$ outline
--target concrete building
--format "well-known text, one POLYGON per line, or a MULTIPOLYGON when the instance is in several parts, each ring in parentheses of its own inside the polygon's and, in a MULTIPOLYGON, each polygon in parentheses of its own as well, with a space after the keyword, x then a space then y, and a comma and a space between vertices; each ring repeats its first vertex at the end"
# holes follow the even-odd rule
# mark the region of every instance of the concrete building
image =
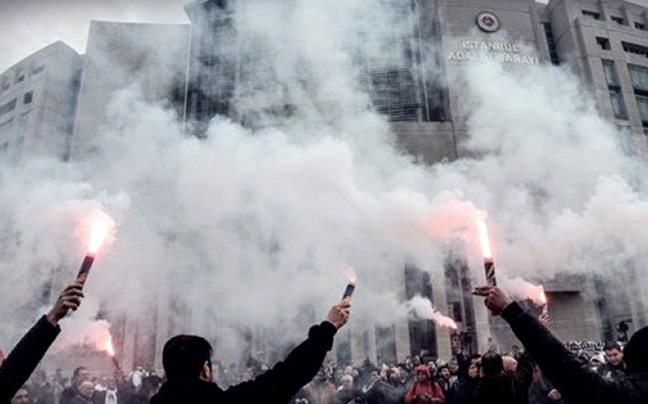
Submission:
MULTIPOLYGON (((648 131, 648 8, 620 0, 597 1, 593 0, 551 0, 540 16, 551 38, 552 61, 569 66, 594 95, 600 113, 609 121, 615 123, 626 153, 646 159, 648 155, 647 135, 648 131)), ((622 322, 629 326, 630 333, 635 329, 648 324, 646 293, 646 285, 637 268, 628 263, 625 273, 612 279, 594 279, 599 297, 597 304, 601 329, 601 337, 608 340, 616 337, 619 326, 622 322), (606 292, 624 290, 627 296, 611 295, 606 292)))
MULTIPOLYGON (((480 58, 494 58, 505 63, 531 68, 542 63, 568 64, 591 83, 605 116, 637 134, 643 134, 641 83, 645 57, 640 38, 645 37, 645 9, 621 3, 612 6, 603 1, 577 2, 552 0, 548 6, 531 0, 416 0, 395 4, 393 12, 408 15, 391 40, 404 50, 399 61, 389 55, 383 60, 361 61, 365 88, 371 96, 375 109, 388 117, 402 147, 421 161, 430 164, 468 156, 461 146, 468 133, 462 81, 459 72, 467 62, 478 63, 480 58), (615 64, 620 60, 635 61, 636 67, 625 67, 613 76, 608 63, 599 60, 606 57, 615 64), (598 37, 605 38, 612 49, 600 49, 598 37), (613 114, 622 101, 625 106, 623 113, 613 114), (595 52, 599 59, 592 62, 586 52, 595 52), (603 21, 614 13, 617 20, 603 21), (591 38, 585 45, 584 34, 591 38), (604 67, 609 70, 607 82, 604 67), (430 65, 438 68, 430 73, 430 65)), ((199 135, 214 114, 225 114, 248 126, 272 125, 267 115, 288 116, 298 107, 280 98, 246 98, 246 89, 260 77, 248 71, 250 64, 263 71, 263 53, 245 51, 245 33, 236 32, 234 25, 235 2, 207 0, 194 2, 186 7, 192 26, 186 117, 188 128, 199 135), (266 122, 259 122, 255 116, 265 116, 266 122)), ((420 293, 432 299, 437 307, 446 308, 461 321, 461 337, 472 349, 484 351, 493 340, 506 347, 515 340, 504 324, 489 317, 480 301, 470 297, 470 272, 461 259, 449 259, 445 269, 446 280, 430 279, 424 271, 409 267, 404 272, 403 299, 420 293)), ((385 329, 369 324, 355 324, 338 343, 338 356, 345 358, 395 359, 424 350, 435 356, 450 357, 450 334, 428 322, 412 321, 385 329)), ((552 304, 552 314, 558 319, 557 333, 565 340, 594 340, 602 338, 601 328, 610 328, 608 316, 601 316, 601 302, 587 296, 583 291, 594 286, 595 279, 566 278, 546 285, 552 304)))
POLYGON ((18 160, 24 156, 32 156, 36 155, 64 159, 68 157, 68 149, 71 138, 77 101, 79 79, 81 70, 82 58, 76 51, 62 42, 56 42, 31 55, 0 74, 0 159, 18 160))
MULTIPOLYGON (((481 58, 492 58, 524 68, 550 62, 570 67, 594 94, 601 113, 620 128, 628 152, 648 156, 645 136, 648 132, 648 9, 622 1, 588 0, 551 0, 548 5, 529 0, 413 0, 393 2, 393 13, 403 21, 395 31, 376 27, 376 37, 393 42, 398 51, 377 60, 358 60, 361 84, 370 96, 376 111, 387 116, 401 147, 428 165, 468 156, 462 144, 468 135, 461 70, 466 63, 479 63, 481 58)), ((93 22, 84 59, 63 44, 55 44, 29 57, 0 76, 0 155, 20 155, 19 150, 37 148, 39 128, 61 128, 62 156, 70 146, 72 159, 90 159, 98 146, 93 135, 105 125, 107 101, 117 92, 137 83, 150 101, 168 100, 183 118, 187 133, 202 137, 210 119, 217 114, 226 115, 252 128, 279 125, 299 108, 287 94, 286 84, 273 81, 273 68, 265 63, 267 56, 245 33, 235 31, 232 0, 199 0, 184 7, 192 25, 163 25, 93 22), (68 69, 47 77, 49 59, 68 69), (74 142, 69 142, 77 90, 79 103, 74 123, 74 142)), ((623 321, 633 329, 647 324, 646 287, 637 281, 637 270, 630 268, 624 281, 628 295, 623 304, 611 305, 599 278, 561 278, 547 284, 556 333, 564 340, 610 340, 618 323, 623 321), (584 292, 599 288, 598 298, 584 292)), ((427 271, 409 265, 403 269, 403 283, 397 286, 403 301, 421 293, 461 323, 459 337, 468 348, 484 352, 493 341, 509 347, 515 340, 502 321, 490 317, 479 300, 470 295, 472 274, 480 268, 468 268, 463 257, 448 254, 441 279, 432 279, 427 271)), ((228 329, 228 324, 207 324, 199 302, 189 307, 170 307, 170 289, 161 280, 157 312, 148 323, 124 317, 112 322, 124 366, 145 365, 160 367, 160 349, 168 336, 189 328, 217 340, 225 335, 244 335, 233 349, 246 351, 267 350, 266 330, 228 329)), ((451 334, 428 321, 411 321, 384 327, 356 321, 336 338, 336 354, 342 361, 367 358, 377 362, 392 362, 425 349, 430 355, 449 359, 451 334)), ((289 85, 309 86, 306 74, 303 81, 289 85)), ((169 250, 186 248, 175 244, 169 250)))
POLYGON ((95 140, 95 134, 105 128, 108 118, 108 103, 113 100, 116 92, 131 88, 142 95, 144 101, 154 102, 161 101, 169 102, 181 114, 183 102, 185 81, 186 51, 188 41, 189 27, 184 25, 124 23, 93 21, 90 26, 87 46, 81 75, 79 95, 79 108, 77 113, 71 155, 73 159, 83 159, 90 158, 99 146, 95 140))

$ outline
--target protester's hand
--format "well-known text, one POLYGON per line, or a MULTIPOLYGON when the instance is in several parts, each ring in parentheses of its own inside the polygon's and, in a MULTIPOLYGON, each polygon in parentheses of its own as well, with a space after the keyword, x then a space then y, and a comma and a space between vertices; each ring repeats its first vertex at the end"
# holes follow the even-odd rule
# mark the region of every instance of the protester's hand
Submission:
POLYGON ((486 307, 490 310, 493 315, 500 315, 503 310, 514 301, 502 290, 498 287, 486 286, 481 287, 476 287, 472 294, 479 296, 486 297, 485 302, 486 307))
POLYGON ((557 401, 561 399, 561 395, 559 391, 555 389, 552 389, 548 394, 548 398, 553 401, 557 401))
POLYGON ((339 329, 347 323, 350 313, 351 302, 351 298, 348 297, 343 300, 337 305, 332 307, 327 316, 326 321, 332 324, 339 329))
POLYGON ((82 289, 83 286, 81 282, 76 281, 67 286, 59 296, 53 307, 47 315, 46 318, 52 325, 57 325, 59 320, 63 318, 67 314, 69 310, 76 311, 80 305, 81 301, 84 296, 82 289))
POLYGON ((540 315, 539 318, 540 323, 544 325, 544 326, 548 328, 551 324, 552 321, 550 315, 545 313, 540 315))
POLYGON ((451 341, 451 345, 452 353, 455 355, 459 355, 463 353, 461 343, 458 338, 453 338, 451 341))

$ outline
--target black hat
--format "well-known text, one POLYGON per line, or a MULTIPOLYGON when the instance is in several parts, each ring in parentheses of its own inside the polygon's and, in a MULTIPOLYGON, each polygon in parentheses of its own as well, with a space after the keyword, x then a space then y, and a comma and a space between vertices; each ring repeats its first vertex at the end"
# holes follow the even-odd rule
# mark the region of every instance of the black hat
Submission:
POLYGON ((624 348, 624 358, 627 368, 628 373, 634 374, 648 371, 648 327, 644 327, 633 334, 630 340, 624 348))

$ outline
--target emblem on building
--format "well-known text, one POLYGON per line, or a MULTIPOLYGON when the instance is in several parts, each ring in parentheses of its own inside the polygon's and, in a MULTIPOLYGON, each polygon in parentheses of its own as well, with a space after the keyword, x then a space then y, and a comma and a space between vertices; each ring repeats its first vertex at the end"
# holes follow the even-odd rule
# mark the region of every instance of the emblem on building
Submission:
POLYGON ((476 21, 478 26, 482 31, 490 33, 497 31, 500 27, 500 21, 498 17, 494 14, 490 12, 482 12, 477 15, 476 21))

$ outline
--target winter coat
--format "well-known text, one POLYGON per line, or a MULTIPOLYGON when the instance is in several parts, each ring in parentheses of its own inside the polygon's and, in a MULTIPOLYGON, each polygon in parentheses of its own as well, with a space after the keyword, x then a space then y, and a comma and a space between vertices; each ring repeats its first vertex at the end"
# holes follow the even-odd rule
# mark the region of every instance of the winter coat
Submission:
POLYGON ((490 376, 481 379, 476 388, 474 399, 474 404, 488 404, 492 403, 505 404, 528 404, 528 392, 533 379, 533 365, 528 355, 519 357, 517 369, 514 373, 508 373, 504 372, 498 375, 490 376))
POLYGON ((253 380, 232 387, 225 391, 221 389, 216 384, 197 379, 175 379, 167 381, 152 399, 150 404, 181 404, 190 403, 194 404, 205 403, 213 404, 238 403, 256 403, 273 404, 286 403, 307 383, 314 378, 323 363, 326 353, 332 348, 333 338, 337 330, 331 323, 324 322, 319 325, 312 327, 309 332, 309 337, 291 352, 284 362, 279 363, 270 370, 253 380))
POLYGON ((475 392, 479 383, 479 379, 467 376, 462 380, 460 381, 455 398, 454 404, 474 404, 475 400, 475 392))
POLYGON ((405 397, 405 404, 445 404, 445 398, 442 390, 438 383, 431 381, 429 371, 425 365, 421 365, 416 368, 416 373, 423 373, 426 375, 426 379, 422 382, 416 380, 408 390, 405 397))
POLYGON ((548 396, 549 394, 554 388, 544 375, 539 375, 533 382, 530 388, 529 393, 529 404, 567 404, 562 398, 559 400, 551 400, 548 396))
MULTIPOLYGON (((608 380, 593 372, 572 353, 545 327, 534 317, 527 313, 516 303, 512 303, 502 312, 502 316, 510 325, 514 333, 537 363, 544 374, 562 395, 565 400, 571 404, 583 403, 592 404, 643 404, 648 403, 648 373, 639 373, 615 380, 608 380)), ((645 351, 636 353, 645 357, 645 351)), ((648 346, 640 347, 648 350, 648 346)))
POLYGON ((0 368, 0 404, 9 404, 16 393, 26 382, 60 332, 60 327, 52 325, 43 315, 20 341, 7 357, 0 368))

